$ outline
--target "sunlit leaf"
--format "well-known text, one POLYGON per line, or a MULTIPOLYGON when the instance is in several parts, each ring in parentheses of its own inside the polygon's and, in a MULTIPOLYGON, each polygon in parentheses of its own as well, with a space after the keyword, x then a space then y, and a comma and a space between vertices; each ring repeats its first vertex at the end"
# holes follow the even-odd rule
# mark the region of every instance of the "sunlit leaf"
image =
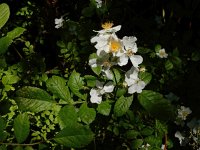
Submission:
POLYGON ((118 117, 122 116, 127 112, 129 108, 132 103, 133 99, 133 96, 127 97, 121 96, 116 102, 114 106, 114 114, 118 117))
POLYGON ((27 86, 20 89, 16 92, 16 97, 14 98, 16 101, 19 107, 19 109, 24 111, 39 112, 45 110, 51 110, 52 108, 56 103, 49 94, 45 91, 39 88, 27 86))
POLYGON ((84 123, 88 124, 92 123, 95 119, 96 115, 96 112, 94 108, 89 108, 86 103, 83 103, 80 108, 78 114, 81 119, 84 123))
POLYGON ((20 143, 21 143, 25 141, 29 134, 30 130, 30 124, 28 115, 25 113, 21 114, 19 114, 14 120, 14 133, 16 138, 19 144, 20 143))
POLYGON ((70 89, 75 95, 84 100, 86 100, 86 95, 81 94, 80 91, 82 88, 83 90, 84 81, 83 83, 83 78, 79 76, 81 75, 75 71, 73 71, 69 78, 68 85, 70 89))
POLYGON ((10 11, 9 7, 6 3, 2 3, 1 5, 0 3, 0 29, 3 27, 8 20, 10 15, 10 11))
POLYGON ((52 76, 52 78, 49 78, 46 82, 47 89, 53 93, 55 95, 61 99, 62 99, 66 101, 67 101, 71 100, 71 98, 69 90, 67 86, 66 85, 66 80, 64 78, 57 76, 52 76))
POLYGON ((62 130, 55 136, 54 140, 58 143, 67 147, 72 148, 79 148, 83 147, 87 145, 93 140, 94 136, 93 132, 87 127, 81 126, 77 127, 73 126, 69 127, 67 127, 62 130))

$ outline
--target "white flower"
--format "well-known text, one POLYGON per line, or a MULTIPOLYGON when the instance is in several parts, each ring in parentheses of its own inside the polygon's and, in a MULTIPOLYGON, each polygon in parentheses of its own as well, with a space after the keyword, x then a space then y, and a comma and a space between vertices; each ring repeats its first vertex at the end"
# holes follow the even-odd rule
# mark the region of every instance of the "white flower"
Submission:
POLYGON ((125 76, 125 80, 129 88, 128 89, 128 93, 131 94, 136 93, 134 92, 141 93, 143 88, 146 86, 145 82, 138 78, 138 69, 134 67, 133 67, 128 71, 126 72, 125 76))
POLYGON ((186 138, 178 131, 175 133, 175 137, 179 139, 180 145, 184 144, 183 143, 183 140, 186 138))
POLYGON ((102 7, 102 0, 95 0, 96 4, 97 9, 98 8, 102 7))
POLYGON ((148 150, 148 147, 150 147, 150 144, 147 143, 146 145, 143 145, 140 147, 146 150, 148 150))
POLYGON ((99 31, 95 31, 94 29, 94 31, 99 33, 100 34, 111 34, 116 32, 120 30, 121 29, 121 25, 120 25, 113 27, 113 23, 109 22, 104 22, 106 23, 102 24, 102 27, 103 29, 99 31))
POLYGON ((193 113, 192 112, 189 107, 180 106, 182 107, 179 109, 178 110, 178 116, 177 117, 183 120, 186 120, 186 118, 189 114, 193 113))
POLYGON ((165 51, 165 49, 161 49, 158 51, 159 52, 155 54, 161 58, 167 58, 168 56, 168 55, 165 51))
POLYGON ((125 51, 124 49, 124 54, 120 56, 119 63, 117 63, 121 66, 126 65, 128 63, 128 59, 130 59, 134 67, 139 67, 137 66, 143 62, 143 58, 139 55, 135 55, 135 52, 136 54, 138 48, 137 47, 136 43, 134 42, 137 40, 136 37, 130 36, 132 37, 129 37, 125 36, 125 38, 124 36, 122 40, 123 42, 124 47, 125 51))
POLYGON ((89 65, 92 67, 97 67, 97 59, 95 58, 89 60, 89 65))
POLYGON ((92 88, 90 92, 91 99, 90 97, 90 99, 91 103, 95 103, 100 104, 102 100, 102 95, 106 93, 110 93, 114 90, 114 86, 112 82, 111 81, 107 82, 103 87, 103 83, 97 80, 96 83, 96 87, 98 88, 92 88))
POLYGON ((57 19, 59 18, 55 18, 55 26, 56 24, 55 28, 57 28, 57 29, 63 26, 64 19, 61 17, 62 18, 57 19))

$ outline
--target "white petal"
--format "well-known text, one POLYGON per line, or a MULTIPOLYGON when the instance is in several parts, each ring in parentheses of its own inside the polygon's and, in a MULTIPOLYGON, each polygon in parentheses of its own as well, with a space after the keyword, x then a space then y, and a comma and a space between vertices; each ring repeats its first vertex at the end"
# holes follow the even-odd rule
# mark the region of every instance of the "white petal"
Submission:
POLYGON ((90 94, 91 98, 90 99, 91 103, 95 103, 100 104, 102 100, 102 96, 99 94, 98 90, 92 89, 91 88, 90 94))
POLYGON ((134 55, 130 57, 130 59, 134 67, 139 67, 137 66, 143 62, 143 58, 139 55, 134 55))
POLYGON ((125 55, 122 55, 119 59, 118 65, 123 66, 127 64, 128 62, 128 56, 124 54, 125 55))
POLYGON ((105 74, 108 79, 112 80, 113 79, 113 75, 111 71, 108 69, 106 70, 102 70, 105 74))
POLYGON ((97 67, 97 59, 95 57, 94 59, 90 59, 89 61, 89 65, 92 67, 97 67))
POLYGON ((113 91, 114 90, 114 86, 112 82, 110 81, 107 83, 106 84, 103 89, 104 89, 106 93, 109 93, 113 91))

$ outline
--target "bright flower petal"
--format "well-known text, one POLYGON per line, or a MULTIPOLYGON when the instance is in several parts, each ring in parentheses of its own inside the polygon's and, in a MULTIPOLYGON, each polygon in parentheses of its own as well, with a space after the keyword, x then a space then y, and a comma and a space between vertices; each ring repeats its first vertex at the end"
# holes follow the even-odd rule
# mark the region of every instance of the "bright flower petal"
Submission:
POLYGON ((139 67, 137 66, 143 62, 143 58, 139 55, 132 55, 130 58, 131 61, 134 67, 139 67))
POLYGON ((99 94, 98 90, 94 89, 91 89, 90 94, 91 98, 90 99, 91 103, 95 103, 100 104, 102 100, 102 96, 99 94))

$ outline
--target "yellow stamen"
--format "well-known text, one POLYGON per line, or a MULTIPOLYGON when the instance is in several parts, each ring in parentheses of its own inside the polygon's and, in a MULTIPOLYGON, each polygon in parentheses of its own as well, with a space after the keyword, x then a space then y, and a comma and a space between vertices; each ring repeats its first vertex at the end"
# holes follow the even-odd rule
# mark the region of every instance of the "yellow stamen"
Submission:
POLYGON ((102 28, 105 29, 110 29, 114 24, 111 22, 104 22, 106 23, 102 24, 102 28))
POLYGON ((114 53, 114 52, 118 52, 121 48, 121 43, 119 41, 111 40, 110 45, 110 51, 114 53))

